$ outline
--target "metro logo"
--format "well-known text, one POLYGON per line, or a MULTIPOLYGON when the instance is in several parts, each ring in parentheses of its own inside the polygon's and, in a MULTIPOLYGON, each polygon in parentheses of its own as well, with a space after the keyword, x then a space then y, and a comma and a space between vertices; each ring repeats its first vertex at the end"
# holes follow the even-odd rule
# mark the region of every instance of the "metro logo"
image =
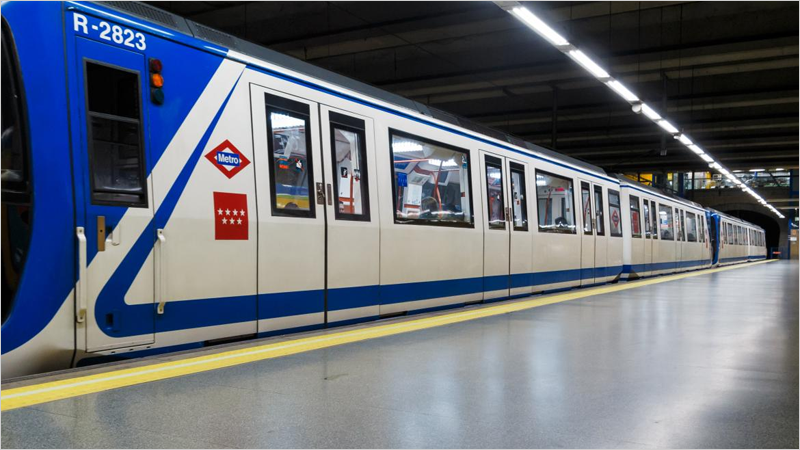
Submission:
POLYGON ((251 163, 229 140, 226 140, 204 156, 225 175, 230 179, 251 163))

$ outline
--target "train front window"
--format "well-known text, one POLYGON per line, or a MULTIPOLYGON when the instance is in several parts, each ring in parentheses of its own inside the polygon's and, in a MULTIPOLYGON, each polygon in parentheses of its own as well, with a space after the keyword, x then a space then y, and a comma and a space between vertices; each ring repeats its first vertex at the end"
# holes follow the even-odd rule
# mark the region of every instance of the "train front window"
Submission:
POLYGON ((331 148, 334 165, 333 178, 336 204, 335 215, 337 219, 370 221, 368 179, 364 127, 364 121, 340 114, 331 111, 330 115, 331 125, 331 148))
POLYGON ((468 151, 395 130, 390 130, 390 138, 392 159, 395 217, 396 223, 414 223, 419 224, 473 227, 473 221, 470 180, 470 160, 468 151))
POLYGON ((310 110, 307 104, 268 94, 266 94, 267 124, 271 157, 269 159, 271 178, 271 203, 273 216, 315 217, 315 210, 310 190, 314 184, 310 136, 309 132, 310 110))
POLYGON ((23 106, 23 92, 13 45, 13 38, 4 19, 2 25, 2 154, 2 210, 0 217, 2 224, 2 321, 5 322, 11 311, 26 259, 32 227, 32 192, 30 182, 27 131, 23 106))
POLYGON ((86 61, 85 66, 87 93, 88 142, 92 192, 92 203, 98 204, 146 207, 147 203, 139 95, 139 73, 86 61))

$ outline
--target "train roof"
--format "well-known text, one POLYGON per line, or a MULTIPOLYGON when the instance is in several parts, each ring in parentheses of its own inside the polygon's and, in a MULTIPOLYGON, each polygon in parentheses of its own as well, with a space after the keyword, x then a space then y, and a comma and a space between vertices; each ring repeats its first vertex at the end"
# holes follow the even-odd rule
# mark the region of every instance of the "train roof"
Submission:
POLYGON ((421 103, 314 65, 309 63, 203 25, 180 16, 143 3, 122 1, 93 2, 155 23, 190 36, 219 45, 249 57, 264 61, 307 76, 315 78, 414 112, 530 151, 554 159, 609 177, 608 173, 603 169, 584 161, 568 156, 529 142, 511 134, 485 126, 470 120, 421 103))
POLYGON ((617 173, 613 175, 623 184, 627 184, 635 186, 639 189, 645 191, 668 198, 679 203, 692 206, 698 209, 706 209, 703 205, 700 204, 675 195, 670 192, 654 187, 643 184, 633 180, 622 174, 617 173))
POLYGON ((714 209, 709 207, 705 209, 729 220, 733 222, 737 222, 746 225, 763 231, 763 228, 757 225, 751 223, 742 219, 728 214, 714 209))

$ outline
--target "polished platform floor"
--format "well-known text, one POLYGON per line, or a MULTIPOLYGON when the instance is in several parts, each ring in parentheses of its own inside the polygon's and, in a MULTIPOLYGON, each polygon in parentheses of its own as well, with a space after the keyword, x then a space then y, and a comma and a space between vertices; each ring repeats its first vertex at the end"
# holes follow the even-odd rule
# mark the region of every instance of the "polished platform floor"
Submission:
POLYGON ((17 447, 249 447, 477 447, 500 448, 526 447, 697 448, 798 447, 798 264, 787 262, 773 262, 683 278, 464 322, 353 343, 10 410, 2 413, 2 447, 17 447))

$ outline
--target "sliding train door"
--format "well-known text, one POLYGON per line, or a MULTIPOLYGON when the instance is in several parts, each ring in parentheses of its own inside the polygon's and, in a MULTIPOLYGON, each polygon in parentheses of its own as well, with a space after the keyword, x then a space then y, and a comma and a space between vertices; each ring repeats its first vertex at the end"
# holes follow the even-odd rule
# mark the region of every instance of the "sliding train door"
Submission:
POLYGON ((320 108, 322 144, 322 152, 326 182, 326 199, 327 239, 326 302, 327 322, 332 323, 379 316, 380 240, 379 208, 369 200, 377 198, 376 166, 374 144, 374 129, 372 119, 323 105, 320 108))
POLYGON ((580 277, 582 286, 593 284, 595 281, 595 249, 596 245, 595 226, 596 223, 592 199, 591 183, 584 180, 579 180, 580 184, 582 220, 582 230, 580 231, 581 241, 581 264, 580 277))
POLYGON ((148 152, 148 115, 143 103, 143 92, 149 92, 145 60, 143 55, 81 38, 76 38, 76 58, 78 78, 75 84, 79 94, 76 106, 80 144, 74 154, 75 181, 77 204, 83 206, 76 231, 79 254, 76 294, 76 320, 78 324, 78 345, 91 352, 151 343, 154 339, 154 324, 156 293, 154 250, 158 252, 151 179, 147 175, 147 161, 152 159, 148 152))
POLYGON ((257 206, 257 271, 258 333, 324 324, 325 319, 325 194, 318 104, 301 98, 252 84, 250 90, 252 116, 257 206))

